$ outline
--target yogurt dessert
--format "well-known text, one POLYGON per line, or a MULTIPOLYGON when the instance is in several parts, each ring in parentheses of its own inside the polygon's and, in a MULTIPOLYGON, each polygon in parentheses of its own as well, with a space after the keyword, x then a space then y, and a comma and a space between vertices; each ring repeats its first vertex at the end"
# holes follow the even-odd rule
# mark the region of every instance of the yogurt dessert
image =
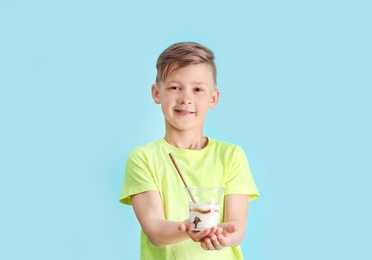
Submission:
POLYGON ((204 203, 196 203, 190 202, 189 205, 190 218, 191 226, 191 230, 195 231, 199 231, 203 229, 212 227, 213 226, 217 226, 218 222, 220 208, 220 204, 204 203))

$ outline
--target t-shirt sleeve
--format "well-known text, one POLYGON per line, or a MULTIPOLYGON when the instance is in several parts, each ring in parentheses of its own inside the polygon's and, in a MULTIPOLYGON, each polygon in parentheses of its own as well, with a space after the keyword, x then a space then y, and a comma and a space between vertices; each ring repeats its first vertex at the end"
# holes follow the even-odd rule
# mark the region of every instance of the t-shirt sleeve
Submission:
POLYGON ((129 154, 127 158, 124 179, 121 193, 120 198, 120 202, 125 203, 123 204, 132 205, 131 201, 130 196, 147 191, 152 190, 158 190, 156 185, 152 174, 149 167, 148 160, 144 152, 140 148, 136 148, 129 154))
POLYGON ((236 193, 249 195, 249 201, 253 200, 259 197, 260 195, 250 170, 247 158, 243 150, 240 146, 236 146, 233 152, 231 161, 230 168, 227 179, 226 186, 225 194, 231 194, 236 193))

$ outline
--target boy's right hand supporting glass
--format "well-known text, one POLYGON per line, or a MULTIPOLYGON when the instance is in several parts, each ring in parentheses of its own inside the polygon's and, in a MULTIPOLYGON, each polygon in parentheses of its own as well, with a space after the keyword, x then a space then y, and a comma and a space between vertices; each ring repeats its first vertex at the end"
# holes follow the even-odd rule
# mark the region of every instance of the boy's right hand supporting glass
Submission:
POLYGON ((195 242, 203 242, 204 238, 209 237, 215 234, 217 230, 217 228, 218 227, 214 226, 210 228, 207 228, 200 231, 195 231, 191 230, 191 223, 188 218, 187 220, 180 224, 178 228, 179 230, 187 233, 191 239, 195 242))

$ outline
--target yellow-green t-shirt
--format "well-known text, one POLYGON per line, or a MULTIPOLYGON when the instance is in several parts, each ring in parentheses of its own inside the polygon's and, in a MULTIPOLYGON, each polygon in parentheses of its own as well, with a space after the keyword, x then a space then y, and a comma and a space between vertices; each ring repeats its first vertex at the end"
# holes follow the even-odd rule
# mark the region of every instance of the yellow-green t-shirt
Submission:
MULTIPOLYGON (((240 146, 208 138, 208 145, 201 150, 179 149, 169 144, 163 139, 136 148, 128 155, 120 201, 125 204, 131 205, 130 196, 136 194, 151 190, 159 191, 162 201, 166 219, 174 221, 183 221, 189 217, 187 194, 184 189, 184 185, 169 156, 169 152, 174 156, 186 182, 190 186, 225 187, 224 195, 233 194, 247 194, 250 201, 260 196, 250 171, 245 153, 240 146)), ((201 259, 205 260, 212 259, 243 259, 241 247, 226 247, 221 250, 206 251, 201 248, 200 243, 196 243, 189 239, 177 244, 159 247, 152 245, 142 230, 141 235, 141 259, 151 260, 170 259, 201 259)), ((223 212, 221 212, 219 222, 223 222, 223 212)), ((224 209, 223 200, 219 208, 224 209)))

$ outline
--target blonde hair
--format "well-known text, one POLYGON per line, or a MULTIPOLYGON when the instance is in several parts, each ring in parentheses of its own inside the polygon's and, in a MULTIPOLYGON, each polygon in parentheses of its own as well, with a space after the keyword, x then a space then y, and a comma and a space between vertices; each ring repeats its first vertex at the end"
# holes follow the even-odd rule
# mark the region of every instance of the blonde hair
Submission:
POLYGON ((214 62, 215 57, 212 51, 208 48, 198 43, 194 42, 179 42, 181 43, 176 43, 170 46, 163 51, 158 58, 156 65, 157 70, 156 83, 162 82, 173 72, 181 68, 185 67, 189 65, 205 63, 210 64, 212 69, 214 83, 216 84, 216 66, 214 62))

